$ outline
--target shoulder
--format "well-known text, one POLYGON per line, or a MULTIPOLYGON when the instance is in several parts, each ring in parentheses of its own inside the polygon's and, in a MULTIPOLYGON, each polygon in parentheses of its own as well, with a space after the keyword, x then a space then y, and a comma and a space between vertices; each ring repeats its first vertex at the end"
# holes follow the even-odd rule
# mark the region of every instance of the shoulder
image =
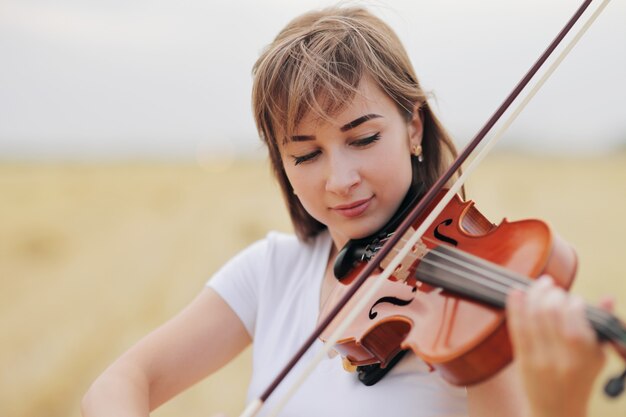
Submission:
POLYGON ((311 267, 319 262, 324 262, 327 257, 331 241, 329 234, 325 231, 309 241, 299 240, 295 235, 278 232, 269 232, 263 242, 267 267, 272 271, 287 271, 285 272, 300 270, 311 267))
POLYGON ((278 232, 270 232, 262 239, 252 244, 237 254, 209 279, 208 284, 226 301, 242 320, 250 335, 255 335, 258 317, 275 317, 281 303, 290 304, 301 295, 310 293, 304 286, 313 285, 313 278, 320 277, 325 266, 323 262, 325 249, 329 247, 329 238, 320 236, 308 242, 302 242, 292 235, 278 232), (298 276, 305 279, 293 279, 298 276))
POLYGON ((325 231, 309 241, 301 241, 295 235, 281 232, 271 231, 262 239, 258 240, 239 252, 225 264, 220 272, 226 272, 231 273, 235 270, 241 271, 252 270, 257 272, 274 273, 278 270, 290 271, 309 263, 320 255, 327 253, 330 243, 330 235, 325 231))
POLYGON ((297 238, 294 234, 290 234, 281 232, 271 231, 266 236, 261 242, 265 242, 269 251, 280 253, 289 253, 312 252, 319 249, 329 238, 328 232, 322 232, 317 236, 307 241, 303 241, 297 238))

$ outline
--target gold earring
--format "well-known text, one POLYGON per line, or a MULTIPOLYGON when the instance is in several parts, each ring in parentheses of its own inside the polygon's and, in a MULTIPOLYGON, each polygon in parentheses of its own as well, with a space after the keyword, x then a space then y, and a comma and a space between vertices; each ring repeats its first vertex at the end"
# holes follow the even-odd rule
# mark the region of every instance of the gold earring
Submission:
POLYGON ((417 157, 419 163, 423 162, 422 148, 421 145, 413 145, 412 150, 413 155, 417 157))

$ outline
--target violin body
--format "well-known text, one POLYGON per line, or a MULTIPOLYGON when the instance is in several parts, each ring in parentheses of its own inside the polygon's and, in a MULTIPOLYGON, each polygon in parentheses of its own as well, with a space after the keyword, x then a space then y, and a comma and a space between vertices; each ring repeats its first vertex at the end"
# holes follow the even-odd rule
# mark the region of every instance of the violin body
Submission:
MULTIPOLYGON (((488 221, 476 208, 472 201, 465 202, 455 196, 417 244, 373 298, 370 307, 362 311, 333 348, 353 365, 367 365, 378 363, 384 368, 400 350, 409 349, 440 373, 444 379, 455 385, 468 385, 480 382, 495 374, 513 359, 503 308, 507 291, 498 288, 502 276, 508 284, 511 273, 514 279, 534 279, 543 274, 550 274, 558 285, 569 289, 576 272, 577 262, 575 251, 545 223, 538 220, 526 220, 510 222, 505 219, 497 226, 488 221), (436 283, 461 280, 468 292, 443 290, 448 287, 436 283), (473 277, 479 277, 478 284, 472 281, 473 277), (461 252, 471 256, 457 255, 461 252)), ((320 317, 324 317, 348 289, 365 263, 357 263, 349 275, 340 281, 323 307, 320 317)), ((371 275, 348 304, 319 337, 324 341, 332 333, 358 299, 373 284, 371 275)), ((394 248, 380 264, 379 271, 387 265, 399 249, 394 248)), ((424 218, 419 218, 405 236, 414 231, 424 218)), ((403 237, 395 247, 402 247, 407 238, 403 237)), ((433 206, 444 196, 440 193, 433 206)))

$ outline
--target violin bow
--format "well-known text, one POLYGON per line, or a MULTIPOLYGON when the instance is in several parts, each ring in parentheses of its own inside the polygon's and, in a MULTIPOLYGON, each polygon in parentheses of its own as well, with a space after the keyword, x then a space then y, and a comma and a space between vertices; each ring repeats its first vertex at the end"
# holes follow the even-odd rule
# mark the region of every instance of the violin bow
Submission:
MULTIPOLYGON (((351 287, 327 316, 323 319, 297 352, 260 397, 250 402, 240 417, 254 417, 266 401, 320 335, 399 241, 419 216, 423 214, 441 190, 474 151, 539 70, 587 9, 593 0, 585 0, 522 79, 443 175, 439 178, 411 211, 393 234, 356 278, 351 287)), ((377 291, 391 275, 428 228, 463 185, 467 178, 476 168, 560 64, 578 42, 608 4, 610 0, 604 0, 587 20, 538 81, 518 105, 494 136, 485 142, 462 175, 457 179, 440 201, 406 242, 389 264, 374 280, 372 286, 360 299, 331 336, 327 340, 287 392, 272 410, 270 416, 276 416, 319 363, 332 349, 342 334, 371 300, 377 291)))

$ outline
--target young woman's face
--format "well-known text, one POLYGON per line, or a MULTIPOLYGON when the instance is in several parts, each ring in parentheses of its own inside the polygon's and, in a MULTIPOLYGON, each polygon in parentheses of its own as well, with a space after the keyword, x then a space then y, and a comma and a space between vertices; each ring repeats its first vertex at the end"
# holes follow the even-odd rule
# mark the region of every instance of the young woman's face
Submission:
POLYGON ((329 122, 308 114, 296 129, 295 135, 279 146, 285 171, 294 191, 304 207, 313 218, 326 225, 337 247, 341 247, 350 239, 365 237, 379 230, 391 217, 399 206, 411 183, 412 173, 410 156, 411 146, 420 144, 422 135, 422 125, 417 111, 411 121, 407 122, 394 102, 367 76, 361 80, 355 99, 329 122))

